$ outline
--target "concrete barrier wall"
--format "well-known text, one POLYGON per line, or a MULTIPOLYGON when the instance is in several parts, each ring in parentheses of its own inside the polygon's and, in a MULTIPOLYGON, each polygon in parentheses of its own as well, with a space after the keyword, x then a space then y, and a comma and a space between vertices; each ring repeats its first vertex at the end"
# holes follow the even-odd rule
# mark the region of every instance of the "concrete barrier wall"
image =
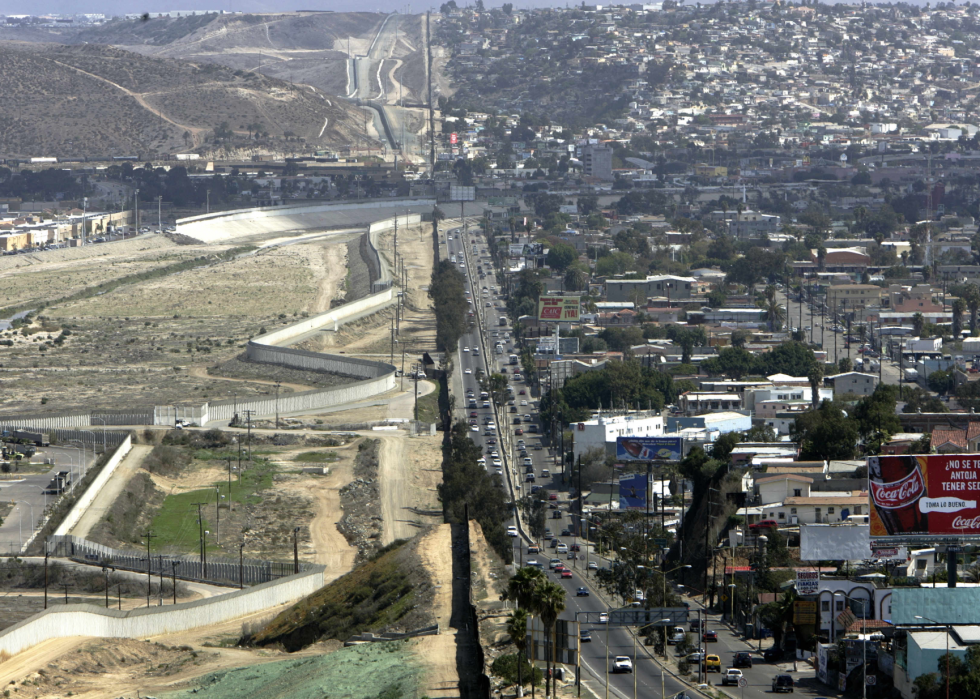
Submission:
POLYGON ((54 535, 63 535, 68 533, 77 523, 86 510, 92 503, 102 488, 109 480, 122 460, 132 450, 132 439, 128 434, 126 437, 103 467, 101 471, 55 531, 54 535))
POLYGON ((396 218, 399 227, 404 228, 421 225, 421 214, 407 214, 371 223, 368 230, 368 239, 369 245, 377 260, 381 272, 380 281, 392 281, 392 275, 387 260, 380 253, 379 237, 382 232, 394 230, 396 218))
POLYGON ((282 345, 301 335, 319 328, 339 325, 356 315, 375 312, 394 300, 394 292, 391 288, 383 291, 343 305, 322 314, 302 320, 266 334, 253 338, 251 342, 263 345, 282 345))
POLYGON ((210 626, 289 603, 311 594, 324 585, 323 571, 315 571, 301 574, 224 595, 171 606, 141 608, 128 611, 120 611, 86 604, 54 606, 15 625, 0 632, 0 651, 13 655, 50 639, 77 636, 108 638, 144 638, 210 626))
POLYGON ((91 427, 91 418, 90 414, 72 414, 74 415, 55 416, 34 418, 30 417, 17 417, 0 419, 0 428, 6 429, 21 428, 31 430, 42 430, 62 428, 91 427))
MULTIPOLYGON (((279 415, 327 408, 366 399, 395 389, 397 384, 393 367, 391 373, 378 378, 354 383, 332 389, 318 390, 281 395, 278 402, 279 415)), ((253 410, 255 417, 268 417, 276 414, 276 401, 275 397, 251 400, 238 399, 237 406, 240 413, 244 410, 253 410)), ((225 422, 232 418, 236 406, 232 402, 223 401, 210 405, 210 420, 225 422)))

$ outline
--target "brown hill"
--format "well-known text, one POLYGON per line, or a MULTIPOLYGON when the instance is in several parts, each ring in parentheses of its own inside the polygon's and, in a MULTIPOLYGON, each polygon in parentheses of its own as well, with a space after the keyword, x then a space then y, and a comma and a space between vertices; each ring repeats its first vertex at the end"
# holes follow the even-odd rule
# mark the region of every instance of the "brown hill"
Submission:
POLYGON ((359 111, 334 99, 326 98, 312 89, 256 74, 215 65, 144 56, 112 47, 93 45, 71 46, 0 41, 0 94, 4 94, 4 108, 0 115, 0 154, 11 157, 138 155, 148 159, 175 152, 244 145, 255 124, 265 133, 263 147, 289 152, 336 148, 363 137, 363 117, 359 111), (224 124, 233 132, 218 140, 213 132, 224 124))

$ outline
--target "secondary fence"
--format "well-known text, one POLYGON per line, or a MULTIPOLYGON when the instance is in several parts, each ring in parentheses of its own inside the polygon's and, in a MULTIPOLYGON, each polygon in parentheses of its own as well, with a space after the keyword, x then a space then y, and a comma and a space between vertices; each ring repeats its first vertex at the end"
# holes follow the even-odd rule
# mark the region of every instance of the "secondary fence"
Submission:
MULTIPOLYGON (((246 585, 253 585, 269 582, 293 575, 296 571, 293 562, 273 561, 246 558, 239 560, 223 557, 208 556, 203 564, 199 556, 158 554, 151 551, 149 569, 151 576, 176 577, 183 580, 237 586, 240 580, 246 585)), ((71 535, 56 535, 47 538, 48 552, 51 556, 68 558, 79 562, 97 565, 106 565, 116 569, 145 573, 148 569, 146 551, 119 550, 71 535)), ((302 562, 299 565, 299 572, 315 572, 324 570, 324 566, 302 562)))

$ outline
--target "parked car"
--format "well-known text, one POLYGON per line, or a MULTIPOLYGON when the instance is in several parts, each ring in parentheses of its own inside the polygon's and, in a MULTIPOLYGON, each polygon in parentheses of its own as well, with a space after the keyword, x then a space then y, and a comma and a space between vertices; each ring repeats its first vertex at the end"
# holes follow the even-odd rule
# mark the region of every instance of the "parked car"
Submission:
POLYGON ((722 686, 737 686, 739 681, 743 676, 741 670, 733 668, 728 668, 722 676, 722 686))
POLYGON ((769 519, 765 519, 750 525, 750 530, 757 531, 767 529, 774 529, 778 528, 778 524, 775 520, 769 519))
POLYGON ((733 659, 733 667, 738 668, 746 667, 751 669, 752 665, 752 656, 747 652, 736 652, 733 659))
POLYGON ((789 675, 776 675, 772 681, 772 693, 781 692, 787 692, 794 693, 794 683, 793 678, 789 675))
POLYGON ((763 656, 764 660, 768 662, 777 662, 783 659, 783 651, 779 648, 774 646, 764 651, 763 656))
POLYGON ((627 656, 616 656, 614 660, 612 669, 613 673, 633 673, 633 665, 631 659, 627 656))
POLYGON ((705 655, 703 651, 696 651, 686 655, 685 660, 689 663, 701 663, 704 661, 705 655))

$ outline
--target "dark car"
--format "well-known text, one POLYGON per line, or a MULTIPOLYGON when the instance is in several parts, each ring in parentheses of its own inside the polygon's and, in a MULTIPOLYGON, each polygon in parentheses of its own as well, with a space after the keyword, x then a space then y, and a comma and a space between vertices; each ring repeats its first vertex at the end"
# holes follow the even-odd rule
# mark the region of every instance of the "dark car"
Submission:
POLYGON ((747 652, 736 652, 733 659, 732 667, 737 668, 745 667, 750 668, 752 667, 752 660, 751 655, 747 652))
POLYGON ((580 633, 580 642, 591 642, 592 640, 591 630, 587 629, 582 629, 580 633))
POLYGON ((718 642, 718 635, 716 631, 712 630, 707 630, 703 632, 702 640, 706 642, 718 642))
POLYGON ((587 588, 583 587, 579 587, 576 592, 576 596, 590 596, 590 594, 587 588))
POLYGON ((568 529, 563 529, 561 533, 561 536, 566 537, 571 536, 571 531, 568 529))
POLYGON ((768 662, 777 662, 783 659, 783 651, 779 648, 774 646, 764 651, 763 656, 764 660, 768 662))
POLYGON ((792 677, 788 675, 778 675, 772 679, 772 692, 787 692, 794 693, 794 682, 792 677))

